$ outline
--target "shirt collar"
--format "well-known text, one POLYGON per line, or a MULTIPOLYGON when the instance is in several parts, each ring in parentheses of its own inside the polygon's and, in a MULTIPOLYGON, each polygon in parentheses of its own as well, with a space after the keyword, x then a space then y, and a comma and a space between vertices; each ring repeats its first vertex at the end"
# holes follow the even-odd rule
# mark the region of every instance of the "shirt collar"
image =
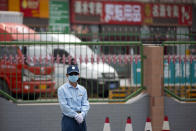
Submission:
MULTIPOLYGON (((70 88, 74 88, 69 82, 68 83, 68 87, 70 88)), ((78 85, 77 83, 76 89, 78 89, 78 85)))

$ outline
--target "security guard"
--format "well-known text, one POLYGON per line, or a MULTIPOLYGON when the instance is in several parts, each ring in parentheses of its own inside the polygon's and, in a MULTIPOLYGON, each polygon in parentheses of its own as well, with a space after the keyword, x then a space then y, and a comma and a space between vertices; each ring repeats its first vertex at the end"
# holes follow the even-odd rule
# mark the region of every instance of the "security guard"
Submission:
POLYGON ((58 98, 63 115, 61 123, 62 129, 62 131, 87 131, 86 122, 85 123, 85 118, 90 107, 89 104, 87 96, 87 92, 85 88, 77 83, 77 81, 79 77, 79 70, 77 66, 75 65, 70 65, 67 69, 67 73, 66 75, 69 81, 69 82, 66 83, 59 87, 58 92, 58 98))

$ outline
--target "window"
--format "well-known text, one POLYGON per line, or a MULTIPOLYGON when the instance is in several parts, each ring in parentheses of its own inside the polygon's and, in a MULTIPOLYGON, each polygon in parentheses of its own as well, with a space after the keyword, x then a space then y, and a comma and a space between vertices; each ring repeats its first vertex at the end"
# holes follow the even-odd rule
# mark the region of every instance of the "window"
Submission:
POLYGON ((0 56, 1 58, 5 56, 10 57, 8 56, 12 56, 15 57, 17 54, 17 49, 18 48, 14 47, 0 46, 0 56))
POLYGON ((63 60, 63 55, 65 55, 65 57, 68 57, 69 55, 65 50, 61 49, 54 49, 53 52, 53 56, 55 59, 56 61, 58 54, 60 58, 60 63, 64 63, 62 62, 63 60))

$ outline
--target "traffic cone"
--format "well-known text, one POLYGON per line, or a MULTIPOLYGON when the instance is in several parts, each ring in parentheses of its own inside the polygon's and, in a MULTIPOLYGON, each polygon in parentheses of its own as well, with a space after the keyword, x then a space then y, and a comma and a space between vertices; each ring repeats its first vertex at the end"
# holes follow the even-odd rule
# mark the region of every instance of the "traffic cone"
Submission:
POLYGON ((111 131, 109 119, 109 117, 106 117, 104 125, 103 131, 111 131))
POLYGON ((146 121, 145 127, 145 131, 152 131, 151 119, 148 117, 146 121))
POLYGON ((169 125, 168 118, 169 117, 165 116, 163 124, 162 131, 170 131, 170 129, 169 125))
POLYGON ((129 116, 127 119, 125 130, 126 131, 133 131, 131 119, 129 116))

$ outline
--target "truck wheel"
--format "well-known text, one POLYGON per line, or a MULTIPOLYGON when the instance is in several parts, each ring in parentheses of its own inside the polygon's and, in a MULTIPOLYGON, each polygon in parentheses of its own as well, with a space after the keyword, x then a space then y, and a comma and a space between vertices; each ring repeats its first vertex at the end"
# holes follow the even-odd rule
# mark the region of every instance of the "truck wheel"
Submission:
POLYGON ((8 85, 7 84, 4 80, 0 79, 0 90, 1 90, 10 95, 10 90, 8 89, 8 85))

